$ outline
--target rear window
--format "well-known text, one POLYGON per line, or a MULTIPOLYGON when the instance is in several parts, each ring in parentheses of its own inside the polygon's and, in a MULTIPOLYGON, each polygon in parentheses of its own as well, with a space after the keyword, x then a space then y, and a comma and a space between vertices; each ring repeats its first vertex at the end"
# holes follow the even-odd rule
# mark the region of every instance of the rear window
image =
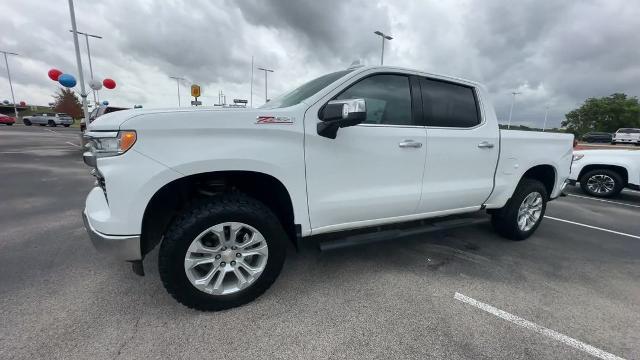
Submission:
POLYGON ((640 129, 632 128, 622 128, 617 131, 617 133, 624 133, 631 134, 640 133, 640 129))

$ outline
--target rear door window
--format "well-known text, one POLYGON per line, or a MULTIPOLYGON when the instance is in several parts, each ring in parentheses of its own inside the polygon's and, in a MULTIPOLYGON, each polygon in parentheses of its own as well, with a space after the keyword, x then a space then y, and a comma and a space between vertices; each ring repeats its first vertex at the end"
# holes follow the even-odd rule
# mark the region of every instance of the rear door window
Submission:
POLYGON ((468 128, 476 126, 481 122, 474 90, 472 87, 436 80, 421 78, 420 81, 422 97, 424 118, 427 126, 437 127, 468 128))

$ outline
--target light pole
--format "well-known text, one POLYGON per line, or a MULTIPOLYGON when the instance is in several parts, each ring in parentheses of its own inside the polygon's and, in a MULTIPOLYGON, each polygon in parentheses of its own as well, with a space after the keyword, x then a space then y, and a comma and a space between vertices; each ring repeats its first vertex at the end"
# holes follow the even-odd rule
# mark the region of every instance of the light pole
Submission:
POLYGON ((252 55, 251 66, 251 76, 250 95, 250 108, 252 108, 253 89, 254 70, 254 58, 252 55))
POLYGON ((511 122, 512 118, 512 114, 516 96, 517 95, 521 94, 521 92, 515 92, 515 91, 511 93, 513 97, 512 96, 512 100, 510 108, 508 123, 508 125, 507 129, 510 129, 511 122))
POLYGON ((181 107, 180 94, 180 80, 185 81, 185 79, 181 77, 173 76, 168 76, 171 78, 176 80, 177 84, 177 90, 178 102, 178 106, 181 107))
POLYGON ((394 38, 390 36, 383 33, 379 31, 375 31, 374 34, 381 36, 382 40, 381 62, 381 65, 383 65, 384 55, 384 51, 385 39, 387 40, 391 40, 394 38))
POLYGON ((547 119, 548 115, 549 107, 548 104, 545 108, 545 115, 544 120, 543 127, 542 131, 544 132, 546 128, 547 119))
MULTIPOLYGON (((91 37, 99 39, 102 39, 102 37, 97 35, 85 33, 84 32, 76 31, 77 34, 80 34, 85 36, 87 50, 88 54, 88 58, 90 70, 90 77, 92 81, 94 78, 92 68, 91 54, 90 52, 89 39, 87 38, 91 37)), ((94 103, 98 104, 97 103, 96 90, 93 91, 94 103)), ((69 30, 69 31, 73 33, 73 30, 69 30)))
POLYGON ((87 104, 87 95, 85 89, 84 79, 78 41, 77 30, 73 0, 68 0, 73 35, 74 45, 78 70, 78 75, 80 84, 83 109, 85 121, 89 121, 89 114, 87 104))
POLYGON ((267 89, 267 73, 270 72, 274 72, 274 70, 265 68, 258 67, 258 70, 260 70, 264 71, 265 77, 265 103, 268 102, 267 89))
POLYGON ((12 55, 19 56, 19 54, 11 52, 5 51, 0 51, 3 53, 5 61, 10 88, 13 104, 16 121, 18 120, 18 113, 14 94, 9 66, 8 61, 7 55, 12 55))

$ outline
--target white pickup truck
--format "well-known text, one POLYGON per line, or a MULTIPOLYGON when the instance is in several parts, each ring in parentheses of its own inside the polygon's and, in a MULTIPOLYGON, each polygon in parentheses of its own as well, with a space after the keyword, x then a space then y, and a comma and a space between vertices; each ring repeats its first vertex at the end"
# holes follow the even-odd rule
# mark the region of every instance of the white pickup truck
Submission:
POLYGON ((579 184, 583 191, 588 194, 593 196, 606 198, 618 195, 624 187, 636 190, 640 190, 640 151, 616 149, 609 150, 587 150, 575 151, 573 157, 572 168, 569 181, 573 185, 579 184))
POLYGON ((237 306, 255 299, 272 284, 282 269, 287 246, 332 235, 339 237, 347 231, 373 232, 433 218, 488 210, 497 233, 517 241, 530 236, 542 221, 547 202, 559 196, 570 173, 573 135, 499 130, 496 115, 485 88, 474 82, 394 67, 360 67, 323 75, 255 109, 209 109, 127 110, 105 115, 88 125, 89 149, 83 156, 98 181, 87 197, 84 213, 85 226, 96 248, 133 263, 134 272, 143 274, 142 258, 159 243, 159 273, 167 291, 183 305, 202 310, 218 310, 237 306))

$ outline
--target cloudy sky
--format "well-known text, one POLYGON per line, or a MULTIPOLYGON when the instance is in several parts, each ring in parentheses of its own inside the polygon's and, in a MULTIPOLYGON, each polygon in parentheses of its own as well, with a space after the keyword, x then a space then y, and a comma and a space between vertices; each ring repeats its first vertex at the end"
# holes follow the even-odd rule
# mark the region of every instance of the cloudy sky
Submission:
MULTIPOLYGON (((169 75, 181 76, 188 79, 181 84, 182 104, 189 103, 188 88, 192 82, 202 84, 204 105, 216 103, 218 91, 222 90, 228 98, 250 98, 251 58, 255 58, 255 65, 275 69, 269 78, 270 98, 324 73, 345 68, 356 58, 365 64, 379 64, 380 40, 372 31, 380 30, 395 37, 385 48, 385 63, 467 78, 485 83, 491 91, 500 121, 507 120, 512 91, 519 92, 513 114, 513 123, 540 125, 548 104, 550 126, 558 126, 567 112, 588 97, 621 92, 640 96, 640 3, 636 0, 570 1, 508 0, 394 1, 339 0, 224 1, 76 0, 76 14, 79 30, 101 35, 103 40, 90 39, 94 73, 98 78, 111 77, 119 84, 115 90, 101 91, 100 96, 115 105, 127 106, 164 107, 177 105, 176 83, 169 75)), ((17 101, 40 104, 49 103, 57 84, 47 78, 47 71, 52 67, 77 75, 67 1, 0 0, 2 15, 0 50, 17 52, 22 56, 9 58, 17 101)), ((256 70, 254 75, 253 100, 255 107, 264 103, 264 75, 256 70)), ((0 66, 0 100, 11 98, 3 62, 0 66)), ((89 78, 85 44, 81 42, 84 69, 89 78)))

